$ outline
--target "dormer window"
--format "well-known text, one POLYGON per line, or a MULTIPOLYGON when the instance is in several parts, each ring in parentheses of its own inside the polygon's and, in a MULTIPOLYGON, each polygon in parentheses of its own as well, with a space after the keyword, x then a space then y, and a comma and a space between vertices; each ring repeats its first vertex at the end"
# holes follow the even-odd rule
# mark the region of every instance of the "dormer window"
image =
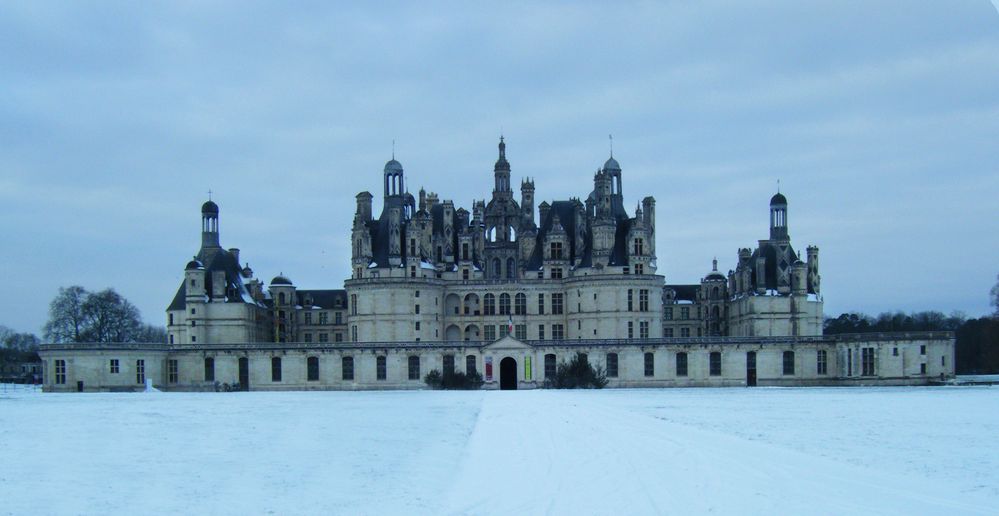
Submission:
POLYGON ((559 260, 563 259, 563 246, 562 242, 550 242, 550 251, 549 255, 550 259, 555 260, 559 260))

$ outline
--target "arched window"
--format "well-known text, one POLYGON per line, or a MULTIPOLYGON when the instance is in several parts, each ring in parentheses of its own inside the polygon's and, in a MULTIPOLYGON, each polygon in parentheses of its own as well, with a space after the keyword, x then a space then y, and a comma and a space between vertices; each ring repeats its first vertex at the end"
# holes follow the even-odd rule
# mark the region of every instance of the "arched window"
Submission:
POLYGON ((716 287, 713 287, 712 292, 711 299, 716 300, 714 299, 719 299, 719 289, 716 285, 716 287))
POLYGON ((607 377, 615 378, 618 377, 618 357, 617 353, 608 353, 606 357, 606 373, 607 377))
POLYGON ((712 309, 712 313, 713 317, 717 319, 718 318, 720 317, 720 309, 718 306, 714 306, 712 309))
POLYGON ((523 293, 518 293, 515 295, 514 310, 515 315, 526 315, 526 295, 523 293))
POLYGON ((510 297, 508 293, 504 293, 500 295, 499 302, 499 315, 510 315, 510 297))
POLYGON ((210 357, 204 358, 205 380, 207 382, 215 382, 215 369, 214 358, 210 357))
POLYGON ((644 355, 644 374, 646 377, 650 377, 654 376, 654 355, 650 352, 645 352, 644 355))
POLYGON ((420 356, 408 356, 408 380, 420 380, 420 356))
POLYGON ((386 356, 377 356, 376 359, 376 380, 386 380, 387 375, 387 371, 386 356))
POLYGON ((795 368, 794 359, 794 351, 783 351, 783 375, 794 375, 795 368))
POLYGON ((466 358, 466 372, 465 370, 466 375, 472 375, 476 373, 476 357, 473 355, 467 355, 466 358))
POLYGON ((282 365, 280 357, 272 357, 271 363, 272 373, 272 382, 280 382, 282 379, 282 365))
POLYGON ((515 279, 516 273, 516 267, 514 258, 507 258, 506 267, 507 267, 506 272, 506 279, 515 279))
POLYGON ((346 381, 353 381, 354 377, 354 364, 353 357, 349 356, 342 357, 342 379, 346 381))
POLYGON ((285 293, 281 292, 280 294, 279 292, 279 304, 283 305, 286 301, 286 298, 285 293))
POLYGON ((487 293, 484 297, 484 315, 495 315, 495 296, 491 293, 487 293))
POLYGON ((497 279, 502 278, 501 262, 499 258, 494 258, 492 262, 493 263, 492 268, 492 277, 497 279))

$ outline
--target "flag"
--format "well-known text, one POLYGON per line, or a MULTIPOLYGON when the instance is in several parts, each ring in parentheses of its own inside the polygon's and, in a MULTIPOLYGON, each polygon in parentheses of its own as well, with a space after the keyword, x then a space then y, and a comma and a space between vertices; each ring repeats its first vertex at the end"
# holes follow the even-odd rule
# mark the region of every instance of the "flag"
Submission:
POLYGON ((508 315, 508 334, 511 335, 514 333, 514 327, 512 319, 512 315, 508 315))

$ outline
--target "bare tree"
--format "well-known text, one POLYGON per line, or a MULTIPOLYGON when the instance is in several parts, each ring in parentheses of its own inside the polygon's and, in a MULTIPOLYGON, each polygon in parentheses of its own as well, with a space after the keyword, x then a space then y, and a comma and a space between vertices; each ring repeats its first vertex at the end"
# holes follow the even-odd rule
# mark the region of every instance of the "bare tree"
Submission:
POLYGON ((45 339, 51 342, 59 343, 72 342, 82 342, 87 325, 83 307, 88 295, 87 291, 78 285, 65 288, 60 288, 59 293, 50 304, 49 313, 49 319, 43 329, 45 339))
POLYGON ((116 342, 132 342, 136 340, 142 325, 138 309, 112 289, 108 289, 88 295, 83 305, 83 311, 87 325, 84 335, 88 341, 105 343, 116 342))

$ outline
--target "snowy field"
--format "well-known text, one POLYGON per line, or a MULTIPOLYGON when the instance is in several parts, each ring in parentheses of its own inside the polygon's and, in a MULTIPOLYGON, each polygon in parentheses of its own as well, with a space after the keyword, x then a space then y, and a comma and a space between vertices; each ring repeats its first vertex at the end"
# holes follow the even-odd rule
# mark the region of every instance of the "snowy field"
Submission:
POLYGON ((999 387, 943 387, 939 388, 792 388, 481 392, 397 392, 46 394, 24 389, 0 393, 0 513, 23 514, 501 514, 998 514, 999 502, 999 387))

